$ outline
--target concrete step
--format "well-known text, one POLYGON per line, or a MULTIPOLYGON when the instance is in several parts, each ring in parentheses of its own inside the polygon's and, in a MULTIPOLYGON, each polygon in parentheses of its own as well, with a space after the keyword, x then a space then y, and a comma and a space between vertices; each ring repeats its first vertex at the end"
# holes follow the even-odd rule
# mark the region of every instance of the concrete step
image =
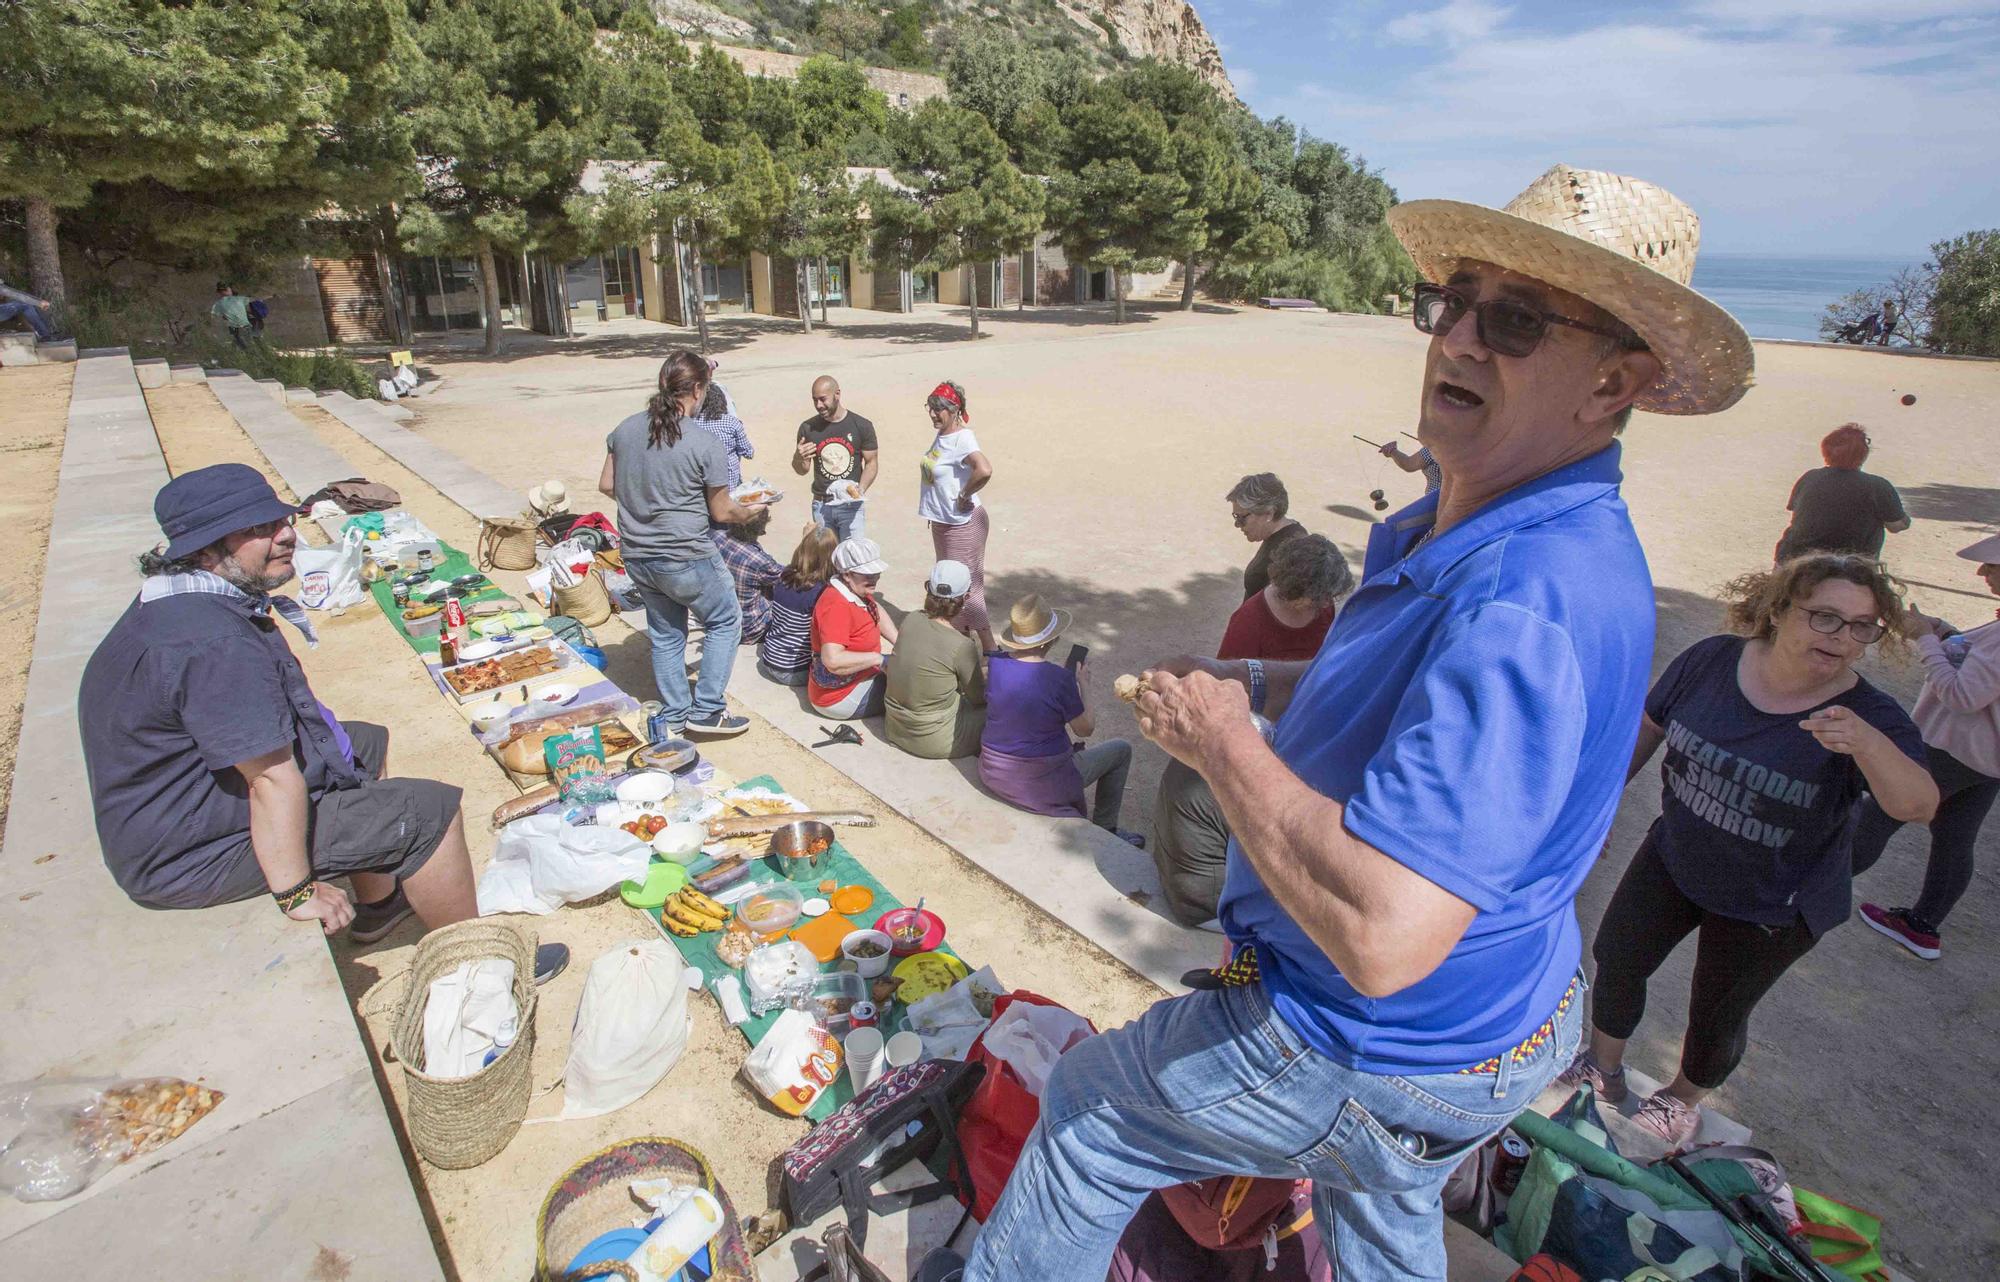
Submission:
POLYGON ((171 378, 171 372, 168 362, 163 358, 143 358, 132 361, 135 374, 142 389, 156 389, 167 385, 171 378))
POLYGON ((310 388, 298 386, 289 386, 284 388, 284 403, 299 404, 309 404, 317 402, 319 396, 317 392, 310 388))
POLYGON ((0 367, 24 367, 41 363, 38 353, 38 342, 34 334, 26 332, 0 332, 0 367))
POLYGON ((207 381, 207 372, 200 364, 179 364, 170 366, 169 378, 172 383, 201 383, 207 381))
POLYGON ((252 380, 276 402, 280 404, 287 403, 286 389, 280 381, 273 379, 252 380))
POLYGON ((38 354, 43 363, 72 363, 78 359, 78 347, 75 338, 55 339, 38 345, 38 354))

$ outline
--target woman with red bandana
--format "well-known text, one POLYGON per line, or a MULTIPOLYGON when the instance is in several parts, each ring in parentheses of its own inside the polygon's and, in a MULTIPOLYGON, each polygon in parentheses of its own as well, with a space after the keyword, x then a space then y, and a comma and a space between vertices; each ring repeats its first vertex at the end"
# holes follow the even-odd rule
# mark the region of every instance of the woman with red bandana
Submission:
POLYGON ((983 557, 989 529, 988 513, 976 496, 992 478, 992 469, 969 426, 965 392, 960 385, 948 381, 939 384, 928 396, 926 404, 936 435, 921 461, 919 515, 930 524, 936 559, 959 561, 971 570, 971 586, 957 626, 979 638, 982 653, 991 654, 995 647, 984 592, 983 557))

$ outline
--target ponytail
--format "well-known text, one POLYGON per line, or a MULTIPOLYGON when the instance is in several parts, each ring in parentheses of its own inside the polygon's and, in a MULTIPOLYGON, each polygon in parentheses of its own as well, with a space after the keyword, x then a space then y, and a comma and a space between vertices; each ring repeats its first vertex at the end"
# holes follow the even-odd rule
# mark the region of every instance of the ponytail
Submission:
POLYGON ((704 388, 710 380, 710 369, 705 359, 689 351, 681 350, 671 354, 662 365, 658 379, 658 390, 647 402, 649 421, 648 446, 654 448, 676 445, 681 438, 683 416, 680 406, 689 394, 704 388))

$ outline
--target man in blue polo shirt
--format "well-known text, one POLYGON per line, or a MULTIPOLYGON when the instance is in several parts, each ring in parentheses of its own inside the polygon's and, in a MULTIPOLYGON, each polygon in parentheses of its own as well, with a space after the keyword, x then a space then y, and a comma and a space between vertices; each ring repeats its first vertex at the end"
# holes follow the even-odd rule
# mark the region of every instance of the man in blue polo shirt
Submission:
POLYGON ((1152 674, 1137 707, 1142 730, 1209 781, 1234 833, 1219 917, 1237 953, 1207 988, 1160 1003, 1135 1023, 1081 1043, 1062 1059, 1043 1096, 1041 1121, 966 1269, 967 1280, 1100 1277, 1122 1227, 1151 1189, 1223 1173, 1313 1179, 1317 1222, 1340 1279, 1444 1278, 1439 1190, 1453 1168, 1533 1098, 1572 1059, 1581 1031, 1580 935, 1571 904, 1613 821, 1646 693, 1654 628, 1651 580, 1620 494, 1619 433, 1632 407, 1685 415, 1726 409, 1751 383, 1752 350, 1739 325, 1687 286, 1699 230, 1691 209, 1645 182, 1556 166, 1502 211, 1442 200, 1398 205, 1389 220, 1428 282, 1417 289, 1415 324, 1431 337, 1420 404, 1420 438, 1443 469, 1442 487, 1373 530, 1360 586, 1310 664, 1175 660, 1152 674), (1272 743, 1252 726, 1253 709, 1277 720, 1272 743))

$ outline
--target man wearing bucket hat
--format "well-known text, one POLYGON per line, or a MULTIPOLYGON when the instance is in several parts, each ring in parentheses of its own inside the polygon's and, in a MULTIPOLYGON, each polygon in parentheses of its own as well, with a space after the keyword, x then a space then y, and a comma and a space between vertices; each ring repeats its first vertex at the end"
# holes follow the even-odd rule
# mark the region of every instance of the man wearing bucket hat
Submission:
POLYGON ((1688 287, 1699 231, 1693 212, 1662 189, 1629 178, 1556 166, 1503 210, 1435 199, 1394 206, 1387 218, 1421 272, 1414 321, 1430 338, 1419 409, 1419 438, 1442 466, 1442 486, 1373 529, 1361 582, 1314 660, 1295 664, 1177 658, 1151 674, 1137 710, 1143 732, 1209 781, 1233 831, 1219 916, 1236 956, 1204 986, 1067 1052, 1045 1089, 1038 1126, 965 1271, 968 1280, 1098 1276, 1125 1222, 1151 1189, 1223 1173, 1313 1179, 1317 1222, 1343 1281, 1445 1277, 1439 1190, 1460 1159, 1501 1128, 1571 1061, 1582 1030, 1581 936, 1571 902, 1605 839, 1619 800, 1649 678, 1655 618, 1649 573, 1621 497, 1618 434, 1633 406, 1664 414, 1706 414, 1731 406, 1751 383, 1752 349, 1740 325, 1688 287), (1250 720, 1253 710, 1277 721, 1270 744, 1250 720))
POLYGON ((79 724, 103 857, 117 884, 141 906, 164 909, 201 908, 270 894, 287 916, 334 933, 346 925, 361 943, 378 939, 413 911, 432 928, 477 915, 457 788, 431 780, 383 778, 389 734, 382 726, 337 720, 316 698, 277 624, 279 619, 317 645, 311 621, 295 600, 271 594, 293 577, 295 505, 281 500, 258 471, 240 464, 221 464, 185 473, 160 490, 154 508, 167 544, 140 557, 141 592, 96 649, 85 669, 79 695, 79 724), (348 877, 358 904, 329 879, 348 877))

